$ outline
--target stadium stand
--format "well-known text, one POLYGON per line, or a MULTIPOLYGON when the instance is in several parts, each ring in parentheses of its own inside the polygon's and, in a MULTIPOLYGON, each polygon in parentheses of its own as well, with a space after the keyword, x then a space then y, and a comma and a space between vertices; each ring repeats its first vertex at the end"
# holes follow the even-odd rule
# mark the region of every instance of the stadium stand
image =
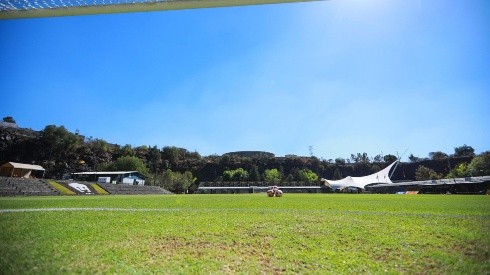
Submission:
POLYGON ((162 194, 173 194, 167 190, 157 186, 152 186, 130 185, 118 184, 102 183, 98 183, 98 185, 105 189, 109 194, 114 195, 139 195, 162 194))
POLYGON ((399 182, 388 184, 377 184, 365 187, 367 190, 373 193, 387 193, 392 194, 400 192, 416 191, 420 194, 486 194, 490 188, 490 176, 481 176, 477 177, 456 178, 418 181, 413 181, 399 182))
MULTIPOLYGON (((198 188, 197 193, 211 194, 222 193, 265 193, 273 184, 269 182, 261 181, 256 181, 254 182, 201 182, 198 188)), ((294 181, 289 182, 280 182, 275 184, 285 192, 290 193, 325 193, 329 192, 329 189, 316 183, 300 182, 294 181)))
POLYGON ((60 192, 50 185, 48 181, 44 179, 32 179, 18 178, 4 177, 0 177, 0 196, 56 196, 61 195, 60 192))
MULTIPOLYGON (((28 179, 22 178, 0 177, 0 196, 58 196, 63 194, 55 188, 45 179, 28 179)), ((139 186, 116 184, 99 184, 98 185, 105 189, 109 194, 120 195, 138 195, 161 194, 173 194, 169 191, 158 186, 139 186)), ((84 193, 76 192, 77 195, 85 195, 84 193)), ((88 186, 91 184, 87 182, 83 182, 88 186)), ((96 194, 96 192, 92 192, 89 194, 96 194)), ((63 183, 65 181, 59 181, 63 183)))

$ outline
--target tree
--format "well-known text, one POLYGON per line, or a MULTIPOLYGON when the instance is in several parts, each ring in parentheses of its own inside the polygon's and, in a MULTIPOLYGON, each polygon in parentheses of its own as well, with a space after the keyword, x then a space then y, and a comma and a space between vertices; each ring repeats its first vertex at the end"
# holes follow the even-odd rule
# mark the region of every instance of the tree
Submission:
POLYGON ((383 157, 384 161, 384 162, 388 163, 392 163, 398 159, 396 156, 389 154, 387 155, 386 155, 383 157))
POLYGON ((63 126, 58 127, 54 125, 47 125, 41 132, 40 148, 39 149, 46 160, 61 163, 74 162, 77 158, 77 150, 79 146, 82 142, 80 138, 76 135, 70 132, 63 126))
POLYGON ((335 160, 335 164, 340 165, 345 165, 346 161, 344 158, 336 158, 335 160))
POLYGON ((233 171, 231 170, 227 170, 223 172, 222 180, 225 181, 232 181, 233 179, 233 171))
POLYGON ((486 176, 490 175, 490 151, 487 151, 473 158, 473 159, 469 165, 469 173, 473 176, 486 176))
POLYGON ((172 166, 176 166, 178 164, 179 156, 179 148, 172 146, 171 147, 167 146, 162 148, 162 159, 168 161, 168 163, 172 165, 172 166))
POLYGON ((439 179, 440 177, 433 169, 420 165, 417 169, 415 173, 415 178, 418 180, 430 180, 439 179))
POLYGON ((104 140, 100 139, 95 139, 92 143, 92 149, 98 158, 102 159, 106 159, 110 160, 112 157, 111 152, 112 150, 111 145, 104 140))
POLYGON ((298 180, 303 181, 309 183, 313 183, 317 181, 318 181, 318 175, 312 171, 308 169, 303 169, 299 171, 297 176, 298 180))
POLYGON ((373 162, 381 162, 383 159, 383 157, 379 154, 374 157, 373 158, 373 162))
POLYGON ((459 147, 455 147, 454 150, 455 150, 454 157, 458 157, 473 156, 475 155, 474 150, 472 147, 465 144, 464 145, 459 147))
POLYGON ((157 147, 158 146, 153 146, 148 149, 147 155, 146 159, 147 159, 150 170, 154 173, 158 173, 160 166, 162 163, 162 159, 160 151, 157 147))
POLYGON ((457 178, 466 177, 470 176, 470 171, 467 163, 459 163, 455 168, 450 171, 446 177, 447 178, 457 178))
POLYGON ((242 168, 237 168, 239 169, 236 169, 233 176, 233 180, 236 181, 244 181, 248 179, 249 175, 247 171, 242 168))
POLYGON ((104 163, 109 163, 112 159, 112 152, 111 154, 112 147, 105 141, 101 139, 90 139, 83 144, 79 149, 78 153, 80 158, 85 161, 89 168, 94 170, 94 171, 98 169, 98 165, 104 163))
POLYGON ((342 178, 342 174, 340 170, 338 169, 340 168, 336 168, 333 175, 333 179, 336 180, 340 180, 342 178))
POLYGON ((102 164, 102 169, 108 171, 137 171, 145 175, 149 172, 145 164, 142 160, 137 157, 133 156, 125 156, 119 158, 114 162, 106 163, 102 164))
POLYGON ((420 161, 420 158, 417 157, 412 154, 410 154, 409 158, 410 162, 414 163, 420 161))
POLYGON ((43 164, 47 169, 46 177, 62 178, 62 175, 73 170, 73 166, 77 164, 80 157, 80 147, 84 144, 83 139, 79 136, 70 132, 63 126, 47 125, 40 133, 40 139, 35 141, 36 148, 37 158, 43 160, 43 164))
POLYGON ((174 172, 168 169, 163 173, 162 182, 164 188, 172 192, 177 193, 185 193, 188 189, 197 179, 193 176, 191 172, 187 171, 183 173, 178 172, 174 172))
POLYGON ((15 124, 16 122, 12 116, 6 116, 8 117, 4 117, 3 120, 5 122, 9 123, 13 123, 15 124))
POLYGON ((139 146, 135 148, 134 149, 134 155, 144 161, 147 162, 147 157, 149 150, 148 146, 144 145, 140 146, 139 146))
POLYGON ((447 154, 440 151, 434 151, 436 152, 431 152, 428 154, 430 159, 433 160, 443 160, 448 158, 448 156, 447 154))
POLYGON ((253 165, 250 170, 249 175, 249 180, 252 181, 260 181, 260 174, 257 165, 253 165))
POLYGON ((265 171, 264 176, 265 180, 270 183, 277 183, 281 181, 282 176, 280 172, 276 169, 269 169, 265 171))
POLYGON ((238 169, 231 170, 227 170, 223 172, 223 181, 243 181, 247 180, 249 175, 247 171, 242 168, 238 168, 238 169))
POLYGON ((351 155, 351 160, 355 163, 361 163, 365 164, 370 163, 370 160, 367 154, 368 153, 357 153, 356 155, 352 154, 351 155))

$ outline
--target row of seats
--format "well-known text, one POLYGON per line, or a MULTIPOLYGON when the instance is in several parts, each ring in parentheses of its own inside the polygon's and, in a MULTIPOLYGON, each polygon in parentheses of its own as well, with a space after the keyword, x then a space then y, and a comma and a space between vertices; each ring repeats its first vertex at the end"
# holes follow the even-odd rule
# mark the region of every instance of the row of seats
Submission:
MULTIPOLYGON (((0 177, 0 196, 55 196, 62 194, 56 189, 45 179, 30 179, 20 178, 0 177)), ((131 195, 163 194, 171 194, 171 192, 156 186, 139 186, 116 184, 98 184, 110 194, 131 195)))
POLYGON ((172 194, 169 191, 160 187, 154 186, 127 185, 121 184, 120 184, 99 183, 99 185, 111 194, 122 195, 139 195, 139 194, 143 195, 150 194, 172 194))
POLYGON ((0 196, 53 196, 60 195, 60 192, 50 185, 48 181, 43 179, 32 179, 18 178, 0 177, 0 196))
POLYGON ((298 181, 282 182, 277 183, 273 184, 269 182, 261 181, 257 182, 201 182, 199 186, 202 187, 250 187, 254 186, 261 187, 267 187, 273 185, 290 187, 303 186, 318 186, 318 183, 311 183, 298 181))

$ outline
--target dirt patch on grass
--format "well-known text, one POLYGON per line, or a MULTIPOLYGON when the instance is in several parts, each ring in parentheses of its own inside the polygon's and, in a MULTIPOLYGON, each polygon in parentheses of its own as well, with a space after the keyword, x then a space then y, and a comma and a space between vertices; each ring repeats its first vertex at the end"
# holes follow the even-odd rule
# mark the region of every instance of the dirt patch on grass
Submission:
POLYGON ((464 244, 457 244, 453 246, 451 250, 470 259, 474 260, 478 262, 486 263, 487 265, 490 264, 490 244, 483 241, 474 240, 464 244))
POLYGON ((274 250, 269 239, 258 242, 228 240, 218 241, 202 239, 175 237, 165 237, 160 239, 152 241, 149 245, 148 253, 150 257, 154 259, 158 258, 163 260, 165 259, 175 261, 181 259, 189 259, 200 262, 204 261, 208 261, 216 266, 218 272, 229 273, 244 272, 254 270, 259 273, 278 274, 284 272, 283 268, 276 265, 276 259, 274 255, 274 250))

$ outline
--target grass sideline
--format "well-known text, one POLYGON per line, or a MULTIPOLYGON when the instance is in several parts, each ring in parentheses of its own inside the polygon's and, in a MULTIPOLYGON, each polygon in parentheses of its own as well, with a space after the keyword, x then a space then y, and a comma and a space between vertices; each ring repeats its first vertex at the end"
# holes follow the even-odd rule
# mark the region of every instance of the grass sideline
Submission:
POLYGON ((83 196, 0 198, 0 266, 3 274, 48 273, 163 273, 167 274, 266 273, 345 273, 445 273, 486 274, 490 272, 490 196, 436 195, 358 195, 336 194, 286 194, 281 198, 269 198, 264 194, 244 194, 240 195, 170 195, 148 196, 83 196))

